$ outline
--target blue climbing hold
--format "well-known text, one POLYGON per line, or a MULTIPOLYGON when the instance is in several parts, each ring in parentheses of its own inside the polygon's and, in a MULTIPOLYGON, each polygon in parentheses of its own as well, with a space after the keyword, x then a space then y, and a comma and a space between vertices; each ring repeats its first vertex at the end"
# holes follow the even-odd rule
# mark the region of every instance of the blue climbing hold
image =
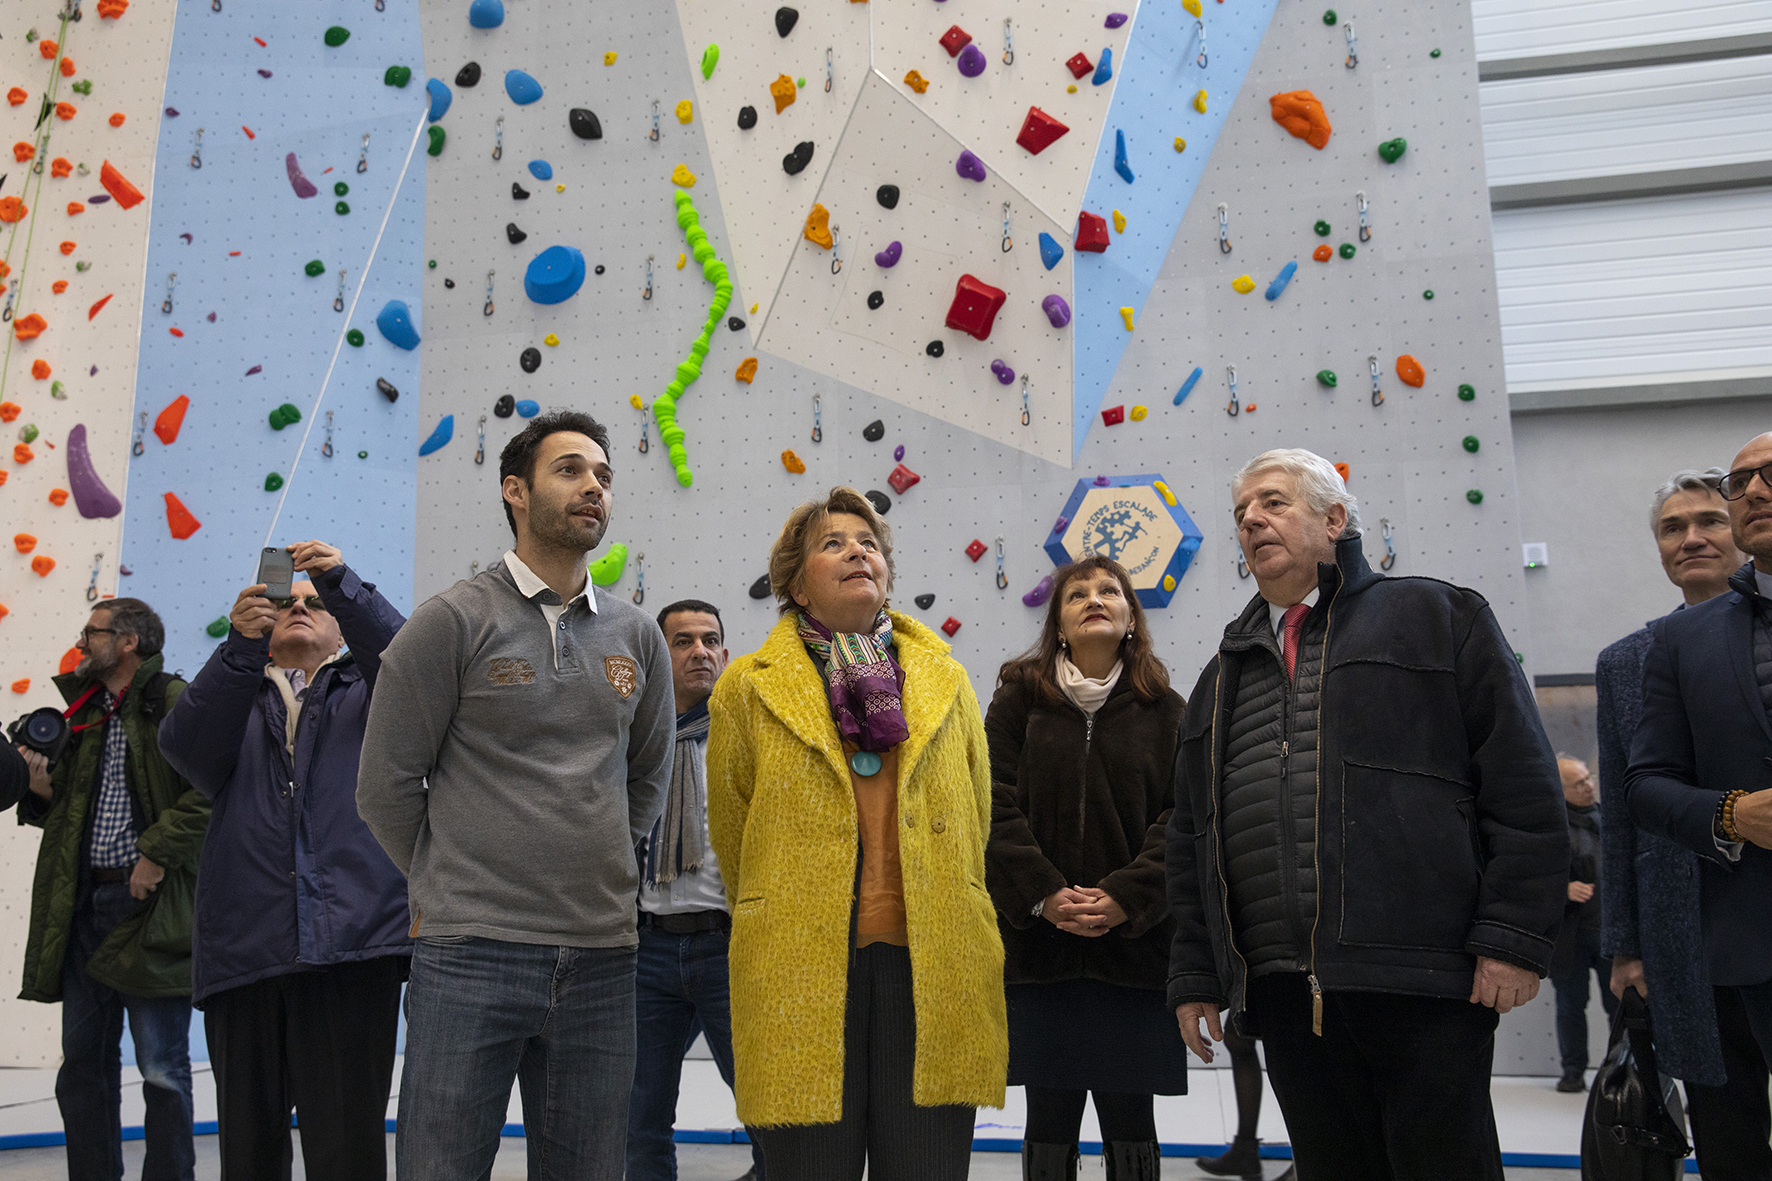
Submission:
POLYGON ((390 300, 376 316, 376 325, 384 337, 391 343, 405 350, 411 350, 417 347, 421 339, 413 323, 410 309, 404 301, 390 300))
POLYGON ((445 414, 430 435, 420 446, 418 454, 423 457, 439 450, 450 442, 453 436, 453 414, 445 414))
POLYGON ((506 18, 502 0, 473 0, 469 9, 469 20, 472 27, 483 29, 488 29, 500 27, 506 18))
POLYGON ((586 264, 582 252, 575 248, 563 245, 555 245, 548 248, 535 257, 527 267, 524 278, 525 293, 534 302, 541 304, 559 304, 579 291, 586 277, 586 264))
POLYGON ((508 71, 505 77, 505 85, 508 95, 513 102, 519 105, 528 105, 542 98, 543 90, 539 82, 524 71, 514 69, 508 71))
POLYGON ((545 181, 553 179, 553 170, 550 164, 545 160, 537 159, 529 162, 528 169, 535 178, 545 181))
POLYGON ((1047 270, 1051 270, 1062 260, 1064 253, 1062 246, 1048 233, 1043 231, 1039 235, 1039 248, 1042 261, 1047 270))
POLYGON ((1112 64, 1112 52, 1111 47, 1104 47, 1099 58, 1092 80, 1093 85, 1101 86, 1111 79, 1113 75, 1112 64))
POLYGON ((515 411, 523 418, 533 417, 539 413, 540 407, 537 401, 525 399, 515 402, 515 411))
POLYGON ((432 98, 427 118, 429 122, 434 123, 442 119, 451 106, 453 98, 452 92, 446 84, 437 78, 431 78, 426 83, 426 88, 432 98))
POLYGON ((1173 400, 1173 405, 1180 405, 1189 394, 1203 375, 1202 367, 1196 367, 1183 384, 1173 400))
POLYGON ((1115 170, 1128 184, 1133 183, 1134 176, 1129 164, 1125 138, 1123 130, 1116 129, 1115 170))
POLYGON ((1268 286, 1265 293, 1265 298, 1269 301, 1275 301, 1286 288, 1297 271, 1297 261, 1289 261, 1268 286))

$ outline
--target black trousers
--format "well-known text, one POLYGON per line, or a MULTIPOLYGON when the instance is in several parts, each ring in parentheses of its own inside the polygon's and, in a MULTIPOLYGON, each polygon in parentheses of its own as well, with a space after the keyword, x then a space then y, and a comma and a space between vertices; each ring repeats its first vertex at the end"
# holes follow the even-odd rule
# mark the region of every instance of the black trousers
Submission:
POLYGON ((1154 1121, 1154 1095, 1145 1093, 1092 1091, 1029 1086, 1026 1090, 1026 1121, 1024 1137, 1027 1141, 1044 1144, 1075 1145, 1078 1141, 1086 1102, 1092 1095, 1103 1143, 1149 1142, 1157 1139, 1154 1121))
POLYGON ((1361 992, 1326 992, 1321 1037, 1313 1035, 1311 994, 1302 973, 1277 973, 1255 978, 1249 986, 1249 1007, 1258 1022, 1271 1084, 1279 1101, 1290 1136, 1299 1181, 1504 1181, 1490 1092, 1497 1012, 1462 1000, 1361 992))
POLYGON ((916 1024, 909 950, 881 942, 857 949, 851 963, 847 993, 843 1114, 837 1123, 750 1129, 750 1135, 762 1145, 769 1181, 860 1181, 865 1164, 870 1181, 961 1181, 968 1176, 975 1108, 958 1105, 926 1107, 912 1103, 916 1024))
POLYGON ((1687 1107, 1700 1172, 1707 1181, 1772 1181, 1772 1108, 1768 1094, 1769 1073, 1740 989, 1719 987, 1713 989, 1727 1079, 1716 1088, 1685 1083, 1687 1107))
POLYGON ((385 1115, 391 1088, 402 984, 407 974, 407 957, 391 956, 274 977, 215 994, 205 1001, 207 1038, 216 1085, 222 1181, 287 1181, 291 1172, 290 1112, 296 1111, 306 1174, 334 1181, 385 1181, 387 1175, 385 1115))

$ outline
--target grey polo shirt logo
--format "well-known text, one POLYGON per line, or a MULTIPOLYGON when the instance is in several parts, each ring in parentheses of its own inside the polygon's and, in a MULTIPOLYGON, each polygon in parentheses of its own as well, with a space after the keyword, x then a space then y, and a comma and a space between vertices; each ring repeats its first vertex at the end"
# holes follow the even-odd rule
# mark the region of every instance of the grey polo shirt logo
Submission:
POLYGON ((535 680, 535 672, 531 663, 525 658, 492 658, 487 677, 492 684, 504 686, 533 684, 535 680))
POLYGON ((625 701, 638 689, 638 667, 635 661, 627 656, 612 655, 605 657, 604 663, 607 679, 625 701))

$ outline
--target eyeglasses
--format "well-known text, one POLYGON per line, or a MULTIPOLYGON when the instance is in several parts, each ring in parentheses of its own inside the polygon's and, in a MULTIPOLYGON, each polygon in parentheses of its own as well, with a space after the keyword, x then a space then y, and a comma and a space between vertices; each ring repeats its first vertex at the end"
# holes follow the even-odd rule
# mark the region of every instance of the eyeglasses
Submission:
POLYGON ((318 595, 278 597, 270 600, 273 605, 280 611, 289 609, 298 602, 302 603, 310 612, 325 613, 327 609, 318 595))
POLYGON ((1768 490, 1772 490, 1772 464, 1767 464, 1757 468, 1748 468, 1731 471, 1722 479, 1719 489, 1720 495, 1727 501, 1739 500, 1745 496, 1755 476, 1759 477, 1768 490))
POLYGON ((94 634, 119 634, 117 629, 87 626, 80 631, 77 642, 80 645, 89 645, 94 634))

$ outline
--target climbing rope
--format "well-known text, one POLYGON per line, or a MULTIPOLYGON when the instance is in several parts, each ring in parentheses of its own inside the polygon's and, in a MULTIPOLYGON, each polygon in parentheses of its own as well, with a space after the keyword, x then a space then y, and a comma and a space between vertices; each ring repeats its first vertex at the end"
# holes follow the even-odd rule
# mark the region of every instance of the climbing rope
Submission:
POLYGON ((704 230, 699 226, 699 216, 688 193, 680 189, 673 193, 677 208, 677 221, 693 256, 702 267, 705 278, 715 286, 715 292, 703 329, 691 346, 689 356, 676 367, 676 375, 663 394, 654 399, 653 412, 661 428, 661 436, 680 485, 688 488, 693 480, 684 445, 685 432, 675 421, 675 403, 687 386, 698 378, 714 332, 727 310, 733 290, 726 266, 718 260, 704 230))

